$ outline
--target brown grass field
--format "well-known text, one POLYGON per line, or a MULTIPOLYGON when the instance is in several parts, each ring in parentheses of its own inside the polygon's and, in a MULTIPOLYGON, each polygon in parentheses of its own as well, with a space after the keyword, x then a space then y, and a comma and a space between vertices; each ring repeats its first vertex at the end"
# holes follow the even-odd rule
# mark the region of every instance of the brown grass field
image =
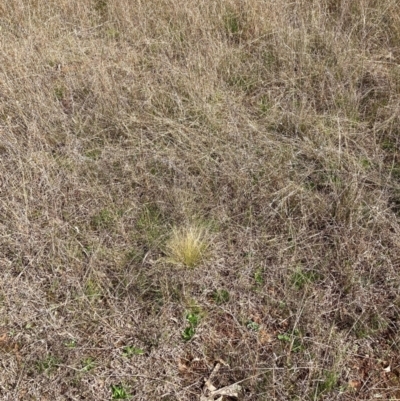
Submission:
POLYGON ((309 400, 399 400, 400 392, 400 3, 396 0, 2 0, 0 8, 0 401, 108 400, 179 401, 218 399, 205 384, 206 378, 217 389, 236 384, 237 396, 218 400, 309 400))

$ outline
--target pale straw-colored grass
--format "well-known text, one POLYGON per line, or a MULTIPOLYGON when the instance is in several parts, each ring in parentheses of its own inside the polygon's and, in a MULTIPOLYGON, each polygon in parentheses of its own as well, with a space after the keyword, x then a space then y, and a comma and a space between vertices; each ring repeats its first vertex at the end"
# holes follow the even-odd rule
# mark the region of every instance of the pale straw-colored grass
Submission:
POLYGON ((195 267, 200 264, 203 259, 204 258, 209 247, 209 243, 207 237, 207 233, 204 228, 193 225, 191 225, 181 228, 173 228, 171 236, 167 243, 166 249, 168 257, 168 261, 191 268, 195 267))

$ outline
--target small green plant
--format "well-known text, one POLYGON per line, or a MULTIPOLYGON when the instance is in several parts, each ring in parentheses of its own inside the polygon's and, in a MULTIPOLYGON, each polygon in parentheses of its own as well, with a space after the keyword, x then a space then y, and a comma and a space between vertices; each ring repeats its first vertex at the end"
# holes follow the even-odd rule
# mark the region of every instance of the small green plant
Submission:
POLYGON ((184 330, 182 334, 182 338, 186 341, 188 341, 192 339, 195 334, 195 330, 199 323, 201 318, 199 308, 192 308, 192 310, 186 314, 186 320, 188 323, 188 325, 184 330))
POLYGON ((254 279, 257 285, 258 286, 262 286, 264 283, 263 273, 261 269, 257 269, 257 270, 254 275, 254 279))
POLYGON ((41 373, 46 373, 48 374, 55 370, 55 369, 59 363, 59 360, 55 357, 51 355, 49 355, 44 359, 36 362, 36 366, 37 370, 41 373))
POLYGON ((144 353, 144 352, 141 348, 137 348, 133 346, 125 346, 123 349, 123 354, 125 357, 130 358, 135 355, 143 355, 144 353))
POLYGON ((365 169, 370 169, 372 167, 372 163, 366 158, 362 158, 360 161, 361 166, 365 169))
POLYGON ((391 174, 392 178, 396 180, 396 181, 400 179, 400 164, 397 164, 393 165, 390 172, 391 172, 391 174))
POLYGON ((102 18, 106 18, 107 14, 108 6, 108 1, 106 0, 96 0, 95 3, 94 9, 98 12, 100 17, 102 18))
POLYGON ((291 335, 288 334, 288 333, 284 333, 282 334, 278 334, 277 338, 279 338, 277 339, 283 342, 290 342, 291 340, 291 335))
POLYGON ((83 365, 81 370, 85 372, 87 372, 91 370, 95 367, 95 363, 93 358, 91 357, 87 357, 82 361, 82 365, 83 365))
POLYGON ((239 18, 237 14, 233 12, 229 12, 229 13, 225 15, 224 20, 226 30, 229 35, 236 35, 240 33, 241 29, 241 24, 239 18))
POLYGON ((118 399, 116 400, 123 399, 127 399, 131 398, 131 394, 130 396, 127 391, 122 384, 117 384, 119 385, 112 385, 111 388, 112 395, 112 399, 118 399))
POLYGON ((164 218, 162 212, 159 208, 157 204, 150 204, 144 206, 139 216, 137 223, 137 228, 144 236, 148 246, 152 246, 158 242, 163 233, 163 222, 164 218))
POLYGON ((381 144, 382 149, 389 152, 395 152, 396 150, 396 143, 389 139, 384 139, 381 144))
POLYGON ((65 88, 63 87, 56 87, 54 90, 55 97, 60 101, 64 98, 65 94, 65 88))
POLYGON ((197 226, 192 225, 180 229, 176 228, 173 229, 171 237, 167 243, 166 250, 169 262, 192 268, 198 265, 203 259, 208 248, 209 244, 205 230, 197 226))
POLYGON ((101 290, 96 282, 90 279, 88 279, 85 285, 85 289, 84 290, 85 294, 89 299, 93 300, 97 299, 101 297, 101 290))
POLYGON ((118 39, 120 35, 120 33, 116 30, 111 28, 106 31, 106 33, 108 38, 111 39, 118 39))
POLYGON ((97 214, 92 218, 91 223, 92 227, 97 230, 98 229, 102 229, 110 227, 114 220, 114 218, 111 212, 107 209, 103 209, 97 214))
POLYGON ((191 326, 189 326, 185 328, 182 334, 182 338, 186 341, 188 341, 192 339, 195 334, 195 328, 191 326))
POLYGON ((198 325, 200 318, 200 316, 196 313, 188 313, 186 316, 186 320, 188 321, 191 326, 196 327, 198 325))
POLYGON ((67 348, 71 348, 71 349, 76 347, 76 340, 74 339, 70 339, 72 340, 68 340, 64 342, 64 344, 67 348))
POLYGON ((270 110, 271 106, 271 105, 268 100, 265 96, 263 96, 260 101, 259 105, 261 114, 264 115, 270 110))
POLYGON ((212 295, 212 297, 217 304, 219 305, 228 302, 230 298, 230 295, 228 291, 223 289, 219 290, 215 290, 212 295))
POLYGON ((296 353, 302 351, 304 348, 301 338, 301 334, 299 330, 297 329, 296 329, 292 332, 288 332, 282 333, 277 335, 278 340, 282 341, 280 342, 290 343, 290 351, 296 353))
POLYGON ((84 155, 90 159, 94 160, 98 160, 100 157, 102 153, 101 149, 90 149, 92 150, 88 150, 84 155))
POLYGON ((252 321, 249 321, 246 325, 246 327, 250 330, 254 331, 258 331, 260 327, 261 326, 257 323, 251 320, 252 321))
POLYGON ((324 394, 331 392, 337 386, 338 382, 338 375, 334 372, 330 371, 326 371, 323 378, 322 378, 320 382, 318 382, 316 390, 316 394, 318 398, 324 394))
POLYGON ((312 271, 305 271, 300 268, 298 268, 292 275, 291 280, 292 284, 296 287, 297 291, 302 289, 307 285, 318 280, 319 277, 318 274, 312 271))
POLYGON ((387 322, 378 314, 373 313, 369 314, 370 313, 366 313, 359 317, 359 318, 352 326, 352 331, 356 336, 358 338, 366 338, 374 335, 387 329, 387 322))
POLYGON ((145 253, 143 249, 139 249, 135 247, 127 251, 125 257, 126 262, 130 263, 135 262, 141 262, 143 259, 145 255, 145 253))

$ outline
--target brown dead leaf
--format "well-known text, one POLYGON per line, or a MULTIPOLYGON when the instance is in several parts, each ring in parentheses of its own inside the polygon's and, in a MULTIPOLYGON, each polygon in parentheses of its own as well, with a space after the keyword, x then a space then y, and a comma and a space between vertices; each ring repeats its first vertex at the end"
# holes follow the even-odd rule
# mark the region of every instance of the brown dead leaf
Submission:
POLYGON ((258 314, 252 314, 251 316, 251 320, 258 324, 258 325, 262 324, 262 319, 260 315, 258 314))
POLYGON ((350 389, 357 391, 360 389, 362 384, 361 381, 357 380, 349 380, 348 385, 350 389))
POLYGON ((13 351, 13 344, 11 340, 5 332, 0 338, 0 350, 7 352, 10 352, 12 349, 13 351))
POLYGON ((185 360, 181 359, 178 362, 178 370, 180 374, 186 374, 188 373, 190 369, 185 360))

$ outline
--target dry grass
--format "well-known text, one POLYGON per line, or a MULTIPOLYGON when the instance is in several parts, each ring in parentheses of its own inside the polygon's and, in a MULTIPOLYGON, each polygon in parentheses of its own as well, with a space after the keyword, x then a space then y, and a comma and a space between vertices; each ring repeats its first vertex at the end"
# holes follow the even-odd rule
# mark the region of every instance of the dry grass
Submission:
POLYGON ((168 257, 168 261, 174 264, 182 265, 191 268, 196 266, 203 261, 207 250, 209 246, 207 236, 207 234, 203 228, 195 225, 190 225, 179 229, 175 227, 172 231, 171 236, 167 242, 166 247, 168 257))
POLYGON ((400 7, 397 1, 357 0, 222 0, 218 2, 171 0, 136 1, 120 0, 65 1, 7 0, 0 4, 0 362, 0 400, 109 400, 126 393, 136 400, 199 400, 204 382, 219 359, 225 361, 212 383, 218 388, 241 381, 243 400, 359 400, 400 398, 399 308, 400 226, 400 7), (212 253, 194 269, 183 269, 165 260, 169 228, 198 220, 212 228, 212 253))

